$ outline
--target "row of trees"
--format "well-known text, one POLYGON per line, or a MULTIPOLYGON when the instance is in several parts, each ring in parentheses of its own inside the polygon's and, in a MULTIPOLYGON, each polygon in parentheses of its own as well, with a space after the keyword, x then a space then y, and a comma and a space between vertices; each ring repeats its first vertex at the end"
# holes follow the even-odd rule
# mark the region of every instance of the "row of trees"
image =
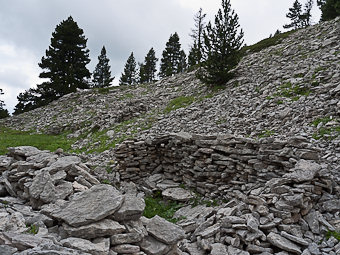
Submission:
MULTIPOLYGON (((290 19, 292 23, 282 26, 286 29, 292 28, 297 29, 307 27, 311 25, 311 11, 314 4, 314 0, 308 0, 305 4, 303 9, 302 4, 297 0, 295 0, 292 7, 291 7, 286 15, 286 17, 290 19)), ((338 16, 340 16, 340 0, 317 0, 317 4, 320 8, 322 12, 321 21, 325 21, 333 19, 338 16)))
MULTIPOLYGON (((75 21, 70 17, 58 25, 52 34, 51 43, 39 65, 43 70, 39 77, 49 79, 36 87, 19 94, 14 114, 22 113, 47 104, 62 96, 80 89, 95 87, 105 87, 110 86, 114 78, 111 74, 109 63, 104 45, 98 58, 98 63, 92 75, 86 66, 90 61, 89 56, 89 51, 86 47, 87 40, 75 21)), ((240 58, 240 49, 243 43, 243 33, 238 21, 238 16, 231 7, 230 0, 222 0, 222 5, 213 22, 205 23, 205 15, 201 8, 194 18, 195 26, 191 34, 193 41, 188 57, 188 61, 185 53, 181 48, 177 32, 171 35, 162 54, 159 76, 161 78, 184 72, 188 67, 197 66, 197 76, 204 82, 211 85, 218 85, 226 83, 233 75, 231 71, 237 64, 240 58)), ((155 52, 152 47, 142 63, 137 64, 132 51, 127 61, 123 72, 120 78, 120 84, 131 84, 149 82, 156 80, 157 60, 155 52)), ((301 4, 296 0, 287 17, 291 19, 292 23, 285 26, 287 28, 298 28, 310 25, 311 9, 313 5, 313 0, 308 0, 303 10, 301 4)), ((322 11, 322 19, 325 20, 340 15, 340 0, 316 0, 322 11)), ((3 101, 0 106, 3 108, 3 101)))

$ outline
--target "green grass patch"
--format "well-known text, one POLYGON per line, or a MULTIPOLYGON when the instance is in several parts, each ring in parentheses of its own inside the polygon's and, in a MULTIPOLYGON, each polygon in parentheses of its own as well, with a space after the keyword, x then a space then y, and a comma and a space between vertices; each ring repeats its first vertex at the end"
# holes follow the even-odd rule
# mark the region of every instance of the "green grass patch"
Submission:
POLYGON ((309 96, 311 92, 309 88, 298 86, 294 86, 290 83, 292 82, 287 82, 279 87, 278 92, 273 95, 275 97, 283 97, 292 99, 292 101, 296 101, 299 100, 300 96, 309 96))
POLYGON ((253 45, 248 46, 244 46, 241 50, 242 55, 243 54, 246 54, 248 51, 252 53, 258 52, 271 46, 273 46, 279 44, 286 38, 295 32, 294 30, 278 34, 272 37, 270 37, 260 41, 257 43, 253 45))
POLYGON ((151 218, 157 215, 165 219, 170 222, 175 223, 181 219, 174 218, 174 215, 177 210, 184 206, 184 204, 176 202, 177 201, 164 200, 162 196, 160 191, 159 191, 150 196, 145 197, 145 204, 146 204, 143 215, 144 216, 148 218, 151 218))
POLYGON ((186 107, 190 105, 195 101, 195 97, 193 96, 180 96, 170 101, 164 110, 164 113, 169 113, 172 111, 177 109, 186 107))
POLYGON ((126 94, 118 98, 119 101, 126 100, 126 99, 130 99, 134 98, 134 95, 130 93, 126 93, 126 94))
POLYGON ((322 139, 326 137, 328 138, 326 139, 332 140, 336 138, 340 135, 340 126, 335 126, 337 127, 323 127, 318 130, 316 134, 315 132, 312 136, 313 138, 317 140, 322 139))
POLYGON ((112 88, 113 87, 104 87, 102 88, 94 88, 94 91, 100 94, 104 94, 105 95, 109 93, 112 88))
POLYGON ((275 132, 271 130, 263 130, 258 136, 258 138, 264 138, 269 137, 275 134, 275 132))
POLYGON ((315 127, 316 127, 321 123, 326 124, 332 120, 330 117, 326 117, 322 118, 318 118, 314 120, 311 124, 315 127))
POLYGON ((325 234, 327 235, 325 236, 327 240, 331 237, 333 237, 337 239, 339 242, 340 240, 340 231, 329 231, 325 234))
POLYGON ((54 151, 59 148, 61 148, 65 151, 70 151, 71 147, 75 140, 73 139, 68 139, 65 134, 58 135, 54 135, 38 134, 33 132, 25 131, 20 131, 11 129, 4 127, 0 127, 0 155, 3 155, 7 153, 7 147, 28 146, 32 146, 36 147, 41 150, 45 150, 54 151))
POLYGON ((32 224, 33 225, 25 226, 28 228, 27 233, 34 235, 38 234, 39 230, 39 226, 32 224))

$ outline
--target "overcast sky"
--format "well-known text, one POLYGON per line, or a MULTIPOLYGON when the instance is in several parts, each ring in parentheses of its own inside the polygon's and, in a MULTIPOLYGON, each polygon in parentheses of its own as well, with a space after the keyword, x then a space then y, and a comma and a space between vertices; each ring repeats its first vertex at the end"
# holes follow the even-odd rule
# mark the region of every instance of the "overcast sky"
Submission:
MULTIPOLYGON (((16 98, 19 93, 42 82, 38 78, 41 69, 37 66, 50 43, 51 36, 57 24, 66 19, 71 15, 83 30, 88 41, 87 45, 90 51, 91 63, 87 66, 92 73, 97 62, 97 58, 103 45, 105 45, 110 62, 112 74, 116 77, 114 83, 118 83, 122 71, 129 55, 133 51, 137 61, 142 62, 150 48, 154 47, 159 60, 171 33, 178 32, 182 46, 187 54, 191 43, 190 32, 194 25, 193 18, 201 6, 207 17, 207 21, 212 20, 217 12, 221 5, 221 0, 81 0, 0 0, 0 86, 5 94, 0 99, 6 102, 6 108, 11 112, 17 102, 16 98)), ((245 35, 245 43, 249 45, 267 37, 278 29, 283 31, 282 26, 290 21, 284 16, 295 0, 231 0, 232 7, 239 16, 239 20, 245 35)), ((314 5, 313 12, 313 23, 318 23, 320 15, 318 8, 314 5)), ((299 0, 304 4, 306 0, 299 0)))

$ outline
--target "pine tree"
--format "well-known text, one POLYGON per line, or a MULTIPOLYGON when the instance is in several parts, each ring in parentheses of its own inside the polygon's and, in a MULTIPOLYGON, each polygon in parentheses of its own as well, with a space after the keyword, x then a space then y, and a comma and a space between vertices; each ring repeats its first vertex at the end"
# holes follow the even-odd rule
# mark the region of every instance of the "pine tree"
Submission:
POLYGON ((314 4, 314 0, 308 0, 305 5, 304 8, 304 13, 301 14, 301 26, 303 27, 307 27, 311 25, 311 16, 312 18, 311 11, 312 9, 314 4))
POLYGON ((68 19, 63 21, 56 27, 55 32, 52 33, 51 44, 46 52, 46 57, 43 57, 38 66, 47 71, 42 72, 39 77, 42 78, 47 78, 50 80, 39 85, 38 86, 38 93, 40 93, 45 105, 55 99, 72 92, 75 92, 77 88, 84 89, 89 87, 88 83, 85 79, 92 77, 86 66, 90 61, 89 56, 89 51, 86 47, 87 40, 83 34, 83 30, 79 28, 77 24, 70 15, 68 19))
POLYGON ((127 61, 124 68, 124 71, 121 76, 120 80, 120 84, 123 85, 131 85, 135 84, 137 80, 137 75, 136 77, 137 72, 136 69, 136 62, 134 57, 133 52, 132 52, 127 61))
POLYGON ((106 50, 104 45, 103 47, 100 56, 98 56, 98 63, 93 73, 93 87, 101 88, 110 86, 115 77, 111 77, 111 73, 110 69, 109 60, 106 55, 106 50))
POLYGON ((179 41, 179 37, 177 33, 172 34, 169 39, 170 40, 166 43, 166 47, 162 54, 162 56, 159 76, 162 78, 166 77, 171 76, 180 72, 182 71, 178 69, 180 64, 178 63, 180 62, 182 57, 181 54, 181 45, 179 41))
POLYGON ((206 25, 204 20, 206 16, 207 15, 202 13, 202 7, 194 17, 195 25, 195 27, 190 35, 193 39, 193 45, 189 51, 188 64, 191 67, 195 65, 200 64, 202 59, 202 54, 203 48, 202 50, 203 38, 203 33, 206 25))
POLYGON ((185 72, 187 70, 187 66, 186 55, 184 51, 185 50, 181 50, 180 55, 180 57, 177 68, 177 72, 180 73, 185 72))
MULTIPOLYGON (((5 107, 4 101, 0 100, 0 119, 4 118, 9 117, 9 113, 7 109, 3 108, 5 107)), ((3 95, 4 94, 2 89, 0 87, 0 95, 3 95)))
POLYGON ((292 8, 289 8, 289 12, 285 16, 291 20, 291 23, 283 26, 283 28, 287 29, 292 28, 297 29, 302 27, 301 24, 302 6, 302 4, 297 0, 295 0, 295 1, 292 8))
POLYGON ((233 77, 232 69, 236 66, 240 59, 240 53, 239 51, 243 43, 243 33, 242 29, 239 31, 238 15, 231 8, 230 0, 222 0, 222 9, 219 9, 218 13, 215 17, 215 22, 214 26, 209 22, 204 33, 204 44, 203 46, 204 50, 202 66, 197 73, 197 75, 202 81, 212 85, 220 85, 225 83, 233 77))
POLYGON ((153 48, 151 48, 147 54, 144 60, 144 63, 140 63, 139 66, 139 82, 142 83, 149 83, 155 81, 156 77, 156 70, 157 72, 156 65, 158 60, 155 55, 155 52, 153 48))
POLYGON ((17 97, 18 102, 14 109, 13 115, 21 114, 21 113, 29 111, 34 109, 37 108, 43 104, 40 101, 41 99, 38 94, 36 89, 33 89, 31 88, 20 94, 17 97))
POLYGON ((87 40, 83 34, 83 30, 79 28, 77 24, 71 16, 66 20, 62 21, 58 26, 57 24, 55 31, 52 33, 51 44, 46 51, 46 56, 42 57, 41 63, 38 65, 44 70, 38 77, 50 79, 49 80, 39 85, 38 84, 36 89, 30 89, 21 94, 17 97, 19 102, 15 108, 15 114, 31 110, 47 104, 56 99, 71 92, 75 92, 77 88, 84 89, 90 87, 87 80, 92 76, 86 66, 90 61, 89 56, 89 51, 86 47, 87 40))
POLYGON ((317 0, 317 3, 320 8, 322 12, 321 20, 324 21, 330 20, 335 18, 338 16, 340 16, 340 0, 317 0))

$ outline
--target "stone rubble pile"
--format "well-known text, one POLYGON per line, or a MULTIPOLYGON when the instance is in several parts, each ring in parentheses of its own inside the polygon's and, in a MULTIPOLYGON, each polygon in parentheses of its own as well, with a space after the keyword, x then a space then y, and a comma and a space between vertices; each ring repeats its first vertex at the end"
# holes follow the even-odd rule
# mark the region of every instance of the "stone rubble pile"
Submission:
POLYGON ((55 254, 91 254, 95 255, 134 254, 138 255, 149 254, 177 254, 177 242, 184 238, 184 231, 179 227, 157 216, 150 219, 142 217, 145 206, 144 200, 132 189, 127 190, 124 194, 112 186, 105 184, 100 184, 98 180, 90 174, 86 165, 76 156, 66 156, 61 152, 57 154, 39 150, 28 145, 14 148, 10 148, 8 156, 0 156, 0 171, 2 175, 0 179, 0 255, 7 255, 18 254, 22 255, 55 254))
POLYGON ((269 138, 256 140, 232 136, 205 136, 182 133, 162 136, 144 141, 126 141, 115 149, 121 180, 138 182, 146 192, 162 190, 163 196, 176 201, 188 201, 194 194, 188 190, 194 190, 205 196, 221 201, 225 199, 229 201, 218 207, 185 207, 176 212, 175 218, 185 218, 178 223, 185 231, 187 235, 186 240, 182 242, 180 247, 184 254, 196 255, 201 254, 263 254, 302 254, 306 255, 313 254, 334 255, 340 253, 340 243, 333 237, 326 241, 325 236, 328 231, 340 230, 340 179, 333 175, 329 165, 319 160, 320 150, 311 144, 304 137, 293 137, 286 141, 269 138), (184 184, 187 190, 180 188, 184 184))

